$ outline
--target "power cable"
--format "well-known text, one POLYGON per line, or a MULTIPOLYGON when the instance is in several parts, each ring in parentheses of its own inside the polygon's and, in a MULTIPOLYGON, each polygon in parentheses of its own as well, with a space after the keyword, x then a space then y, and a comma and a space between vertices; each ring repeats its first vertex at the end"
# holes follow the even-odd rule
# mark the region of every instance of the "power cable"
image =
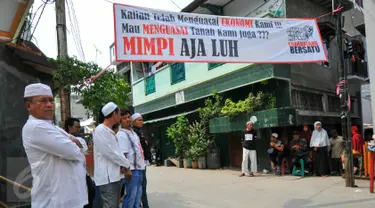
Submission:
POLYGON ((73 16, 73 22, 76 26, 76 34, 78 41, 81 52, 83 56, 83 60, 86 61, 85 56, 85 55, 82 45, 82 40, 80 34, 79 23, 77 19, 77 17, 75 11, 74 5, 72 0, 69 0, 70 3, 73 16))
POLYGON ((172 2, 178 9, 182 10, 182 8, 176 4, 174 0, 170 0, 170 2, 172 2))
POLYGON ((79 25, 75 15, 75 11, 73 14, 73 5, 71 1, 67 2, 67 6, 70 23, 70 27, 71 25, 73 39, 75 43, 77 51, 80 57, 83 61, 85 61, 85 57, 81 41, 79 33, 79 29, 75 26, 79 25))
MULTIPOLYGON (((44 3, 42 9, 42 10, 35 25, 34 29, 31 35, 31 39, 32 38, 35 32, 40 20, 42 15, 43 15, 44 10, 47 4, 47 3, 44 3)), ((48 2, 48 0, 46 1, 48 2)))

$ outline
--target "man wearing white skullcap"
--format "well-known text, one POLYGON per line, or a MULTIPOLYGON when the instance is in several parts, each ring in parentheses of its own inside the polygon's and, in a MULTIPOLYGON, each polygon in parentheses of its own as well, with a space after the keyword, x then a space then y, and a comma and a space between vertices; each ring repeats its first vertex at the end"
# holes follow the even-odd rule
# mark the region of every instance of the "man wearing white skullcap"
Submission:
POLYGON ((256 143, 257 137, 255 131, 253 130, 253 126, 254 122, 249 120, 246 124, 246 128, 243 132, 242 142, 243 150, 242 172, 239 176, 242 177, 246 175, 250 176, 251 177, 255 176, 254 173, 257 172, 257 162, 256 143), (250 160, 250 164, 251 170, 249 170, 249 162, 250 160))
POLYGON ((88 198, 83 157, 79 147, 82 146, 77 139, 67 133, 62 129, 53 125, 52 121, 55 108, 53 95, 49 86, 37 83, 26 86, 24 96, 25 106, 29 113, 29 117, 22 130, 22 134, 23 144, 30 164, 33 181, 31 196, 32 201, 31 206, 41 208, 64 208, 68 207, 77 208, 81 208, 88 203, 88 198))
MULTIPOLYGON (((149 143, 146 138, 142 130, 142 128, 144 124, 142 115, 139 113, 134 113, 132 116, 133 129, 134 131, 138 136, 143 150, 145 163, 147 167, 148 166, 150 165, 151 157, 151 153, 149 143)), ((148 202, 147 191, 147 185, 146 166, 145 168, 144 175, 142 185, 142 195, 141 199, 143 208, 149 208, 148 202)))
POLYGON ((115 132, 111 128, 120 122, 120 111, 116 104, 109 101, 101 110, 102 117, 104 117, 104 122, 97 126, 93 134, 94 150, 94 159, 95 163, 94 168, 94 179, 95 183, 99 188, 100 193, 103 203, 103 208, 118 208, 121 191, 121 180, 122 178, 121 173, 125 174, 126 179, 130 180, 132 176, 132 173, 130 169, 130 164, 120 149, 118 139, 115 132))

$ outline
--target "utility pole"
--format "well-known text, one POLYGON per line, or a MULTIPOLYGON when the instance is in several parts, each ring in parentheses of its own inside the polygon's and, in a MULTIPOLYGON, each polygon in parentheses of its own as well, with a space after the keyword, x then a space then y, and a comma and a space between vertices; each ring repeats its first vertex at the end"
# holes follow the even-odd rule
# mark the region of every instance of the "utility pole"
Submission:
MULTIPOLYGON (((55 2, 56 20, 57 40, 58 54, 58 58, 67 58, 68 56, 67 40, 66 27, 65 1, 66 0, 56 0, 55 2)), ((63 122, 67 120, 70 115, 70 90, 63 88, 59 89, 61 108, 61 121, 63 122)))
MULTIPOLYGON (((375 29, 373 25, 374 25, 374 14, 371 12, 375 11, 375 2, 371 0, 364 0, 363 3, 364 13, 363 11, 365 23, 366 43, 367 47, 366 49, 368 60, 368 71, 370 80, 370 84, 371 102, 373 97, 374 99, 375 97, 375 70, 374 72, 375 64, 375 29)), ((372 101, 371 103, 372 115, 372 120, 374 131, 375 134, 375 98, 373 103, 372 101)))
MULTIPOLYGON (((336 32, 337 42, 339 54, 339 73, 341 85, 340 86, 340 95, 339 93, 341 104, 341 119, 342 131, 343 137, 346 142, 345 155, 345 183, 346 187, 354 187, 353 159, 352 148, 352 138, 350 132, 351 132, 349 128, 351 128, 350 113, 348 107, 348 97, 347 68, 345 64, 345 57, 343 48, 342 25, 342 10, 336 12, 336 32)), ((342 0, 336 0, 336 9, 342 5, 342 0)))

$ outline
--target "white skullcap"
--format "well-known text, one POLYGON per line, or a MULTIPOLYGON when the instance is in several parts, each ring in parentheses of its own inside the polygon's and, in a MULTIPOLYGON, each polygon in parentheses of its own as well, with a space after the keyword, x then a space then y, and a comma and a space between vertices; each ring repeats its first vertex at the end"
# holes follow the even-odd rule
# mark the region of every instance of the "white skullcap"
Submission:
POLYGON ((246 125, 253 124, 255 124, 251 121, 248 121, 246 124, 246 125))
POLYGON ((49 96, 53 97, 53 94, 51 88, 47 85, 39 83, 35 83, 37 84, 31 84, 26 86, 25 89, 24 94, 24 98, 32 97, 37 96, 49 96))
POLYGON ((278 138, 278 134, 276 133, 272 133, 272 135, 270 136, 277 138, 278 138))
POLYGON ((107 116, 114 111, 117 107, 117 105, 115 103, 111 102, 107 103, 102 109, 103 110, 101 110, 104 116, 107 116))
POLYGON ((138 119, 143 117, 141 115, 140 113, 134 113, 132 116, 132 118, 133 122, 138 119))

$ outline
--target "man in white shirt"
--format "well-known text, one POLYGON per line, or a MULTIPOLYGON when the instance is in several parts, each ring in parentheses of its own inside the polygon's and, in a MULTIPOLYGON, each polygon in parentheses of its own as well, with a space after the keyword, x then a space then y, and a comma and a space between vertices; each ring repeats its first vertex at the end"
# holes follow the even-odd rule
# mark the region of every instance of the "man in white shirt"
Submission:
POLYGON ((120 121, 120 112, 116 104, 109 102, 101 109, 102 116, 104 116, 104 123, 97 126, 93 134, 94 150, 94 179, 95 183, 99 188, 100 193, 103 203, 103 208, 118 208, 121 190, 121 173, 125 173, 125 178, 131 179, 132 175, 129 162, 122 153, 119 147, 118 139, 115 133, 112 129, 112 126, 120 121))
POLYGON ((49 86, 39 83, 26 86, 24 95, 25 105, 29 113, 29 118, 23 128, 22 133, 23 144, 31 167, 31 171, 33 178, 33 185, 31 193, 32 202, 31 206, 41 208, 81 208, 88 203, 84 163, 82 154, 80 150, 81 145, 79 141, 67 133, 62 129, 55 126, 52 122, 55 108, 53 95, 49 86))
POLYGON ((125 179, 124 184, 125 184, 126 194, 123 200, 122 208, 139 208, 141 203, 142 189, 142 182, 144 177, 145 163, 143 151, 138 135, 133 131, 132 126, 132 119, 130 111, 124 108, 121 112, 121 128, 117 134, 119 140, 122 153, 126 156, 130 163, 130 168, 132 172, 132 180, 125 179))
MULTIPOLYGON (((81 128, 79 119, 75 118, 68 118, 65 122, 65 131, 74 136, 82 145, 80 148, 83 157, 85 168, 86 166, 86 159, 85 155, 88 149, 88 147, 86 141, 81 137, 81 128)), ((93 207, 93 202, 95 195, 95 185, 92 180, 90 175, 86 172, 86 179, 88 195, 88 202, 90 203, 83 207, 85 208, 89 208, 93 207)))
POLYGON ((84 155, 88 149, 88 147, 86 142, 81 136, 80 138, 81 128, 79 119, 75 118, 68 118, 65 122, 65 131, 72 135, 81 143, 82 147, 83 148, 79 148, 84 155))

